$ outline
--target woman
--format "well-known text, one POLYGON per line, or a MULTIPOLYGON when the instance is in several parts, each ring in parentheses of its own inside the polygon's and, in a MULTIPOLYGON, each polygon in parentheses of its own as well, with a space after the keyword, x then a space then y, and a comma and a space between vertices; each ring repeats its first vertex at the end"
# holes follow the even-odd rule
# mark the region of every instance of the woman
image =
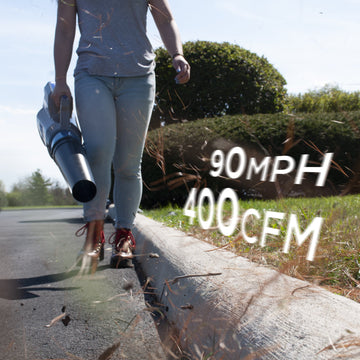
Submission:
POLYGON ((115 232, 108 241, 113 244, 111 266, 118 266, 122 260, 132 258, 136 243, 131 230, 142 195, 141 158, 155 97, 154 53, 146 34, 146 19, 149 8, 165 46, 173 60, 173 66, 177 73, 175 81, 181 85, 190 80, 190 67, 183 55, 182 45, 178 29, 166 0, 58 0, 58 9, 54 48, 55 72, 55 86, 52 97, 58 107, 61 95, 72 96, 67 83, 67 73, 72 54, 77 16, 81 37, 77 51, 78 59, 74 73, 75 79, 75 98, 78 118, 82 131, 86 152, 98 190, 95 199, 83 205, 86 224, 80 234, 86 232, 86 238, 82 253, 85 258, 90 258, 96 261, 103 258, 104 235, 103 231, 105 204, 109 193, 111 180, 111 164, 114 169, 114 202, 116 210, 115 232))

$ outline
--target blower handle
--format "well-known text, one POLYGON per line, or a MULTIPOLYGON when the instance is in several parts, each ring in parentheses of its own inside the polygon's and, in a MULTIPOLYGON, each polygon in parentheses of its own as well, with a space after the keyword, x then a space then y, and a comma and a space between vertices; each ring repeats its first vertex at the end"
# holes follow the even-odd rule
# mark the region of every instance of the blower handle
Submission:
POLYGON ((70 98, 65 95, 62 95, 60 99, 60 124, 62 128, 68 128, 70 124, 70 120, 72 113, 72 102, 70 98))

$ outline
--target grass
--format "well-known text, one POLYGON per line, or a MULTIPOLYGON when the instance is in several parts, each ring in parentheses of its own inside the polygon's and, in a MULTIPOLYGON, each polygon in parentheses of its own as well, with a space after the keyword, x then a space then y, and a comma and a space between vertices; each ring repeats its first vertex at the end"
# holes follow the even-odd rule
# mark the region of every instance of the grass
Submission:
MULTIPOLYGON (((278 269, 282 273, 308 281, 326 288, 335 293, 360 302, 360 196, 353 196, 318 198, 291 198, 269 201, 253 200, 239 203, 239 216, 237 228, 230 236, 224 236, 216 226, 206 230, 202 229, 196 217, 194 221, 194 225, 190 225, 189 218, 183 214, 183 209, 170 206, 156 210, 144 211, 145 215, 163 223, 168 226, 176 228, 219 247, 225 248, 258 263, 278 269), (314 218, 319 217, 323 218, 319 239, 313 261, 307 260, 310 237, 299 247, 293 237, 288 254, 284 253, 283 249, 287 231, 288 220, 290 214, 295 214, 302 233, 310 225, 314 218), (273 219, 267 223, 268 227, 279 230, 279 236, 267 235, 265 246, 259 245, 264 225, 265 211, 272 211, 284 214, 284 219, 273 219), (243 213, 248 209, 257 209, 261 218, 249 217, 247 223, 245 232, 248 236, 257 237, 258 241, 254 243, 247 242, 241 229, 241 220, 243 213)), ((231 204, 226 204, 223 208, 223 218, 230 217, 231 213, 231 204)), ((206 218, 209 210, 206 204, 201 210, 204 218, 206 218)))

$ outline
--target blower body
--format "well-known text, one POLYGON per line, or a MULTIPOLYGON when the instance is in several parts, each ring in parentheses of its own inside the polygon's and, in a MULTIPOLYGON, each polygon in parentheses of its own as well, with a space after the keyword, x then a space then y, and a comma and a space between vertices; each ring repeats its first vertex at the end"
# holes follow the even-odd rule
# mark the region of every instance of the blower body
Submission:
POLYGON ((72 114, 72 101, 67 97, 62 97, 59 112, 56 108, 51 96, 54 87, 54 83, 48 82, 44 89, 44 100, 42 109, 37 113, 37 125, 40 136, 50 155, 57 165, 66 181, 74 198, 80 202, 87 202, 93 199, 96 194, 96 186, 82 143, 82 136, 76 119, 72 114))

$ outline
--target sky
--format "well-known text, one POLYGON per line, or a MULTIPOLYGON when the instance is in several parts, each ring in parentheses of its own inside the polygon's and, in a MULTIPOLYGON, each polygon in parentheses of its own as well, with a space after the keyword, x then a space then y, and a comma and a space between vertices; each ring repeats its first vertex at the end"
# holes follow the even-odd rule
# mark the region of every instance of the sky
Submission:
MULTIPOLYGON (((327 84, 335 85, 346 91, 360 91, 360 48, 359 44, 360 32, 360 0, 169 0, 172 11, 179 27, 183 42, 201 40, 233 43, 264 57, 283 75, 287 83, 288 93, 304 93, 309 90, 316 90, 327 84)), ((38 134, 36 124, 36 115, 42 106, 43 96, 43 89, 46 83, 54 80, 53 51, 53 44, 57 5, 56 0, 16 0, 2 2, 0 16, 0 56, 1 60, 0 75, 0 178, 7 192, 13 185, 40 169, 43 175, 66 186, 58 169, 49 156, 38 134)), ((149 15, 148 34, 154 48, 162 46, 161 39, 149 15)), ((73 90, 72 72, 76 59, 74 54, 68 77, 68 82, 73 90)), ((75 51, 78 39, 78 34, 74 46, 75 51)))

